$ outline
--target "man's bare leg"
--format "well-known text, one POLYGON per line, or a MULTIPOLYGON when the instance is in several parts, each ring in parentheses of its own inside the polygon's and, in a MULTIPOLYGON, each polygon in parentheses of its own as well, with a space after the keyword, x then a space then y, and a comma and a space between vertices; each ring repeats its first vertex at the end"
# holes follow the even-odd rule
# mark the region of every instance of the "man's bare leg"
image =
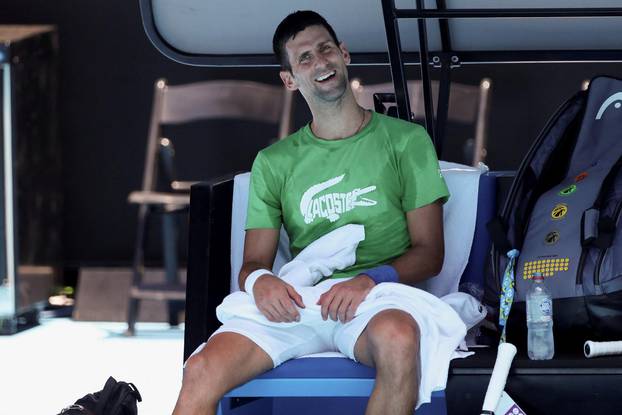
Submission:
POLYGON ((355 344, 355 357, 362 363, 376 368, 376 375, 375 384, 366 411, 366 415, 387 414, 412 415, 418 398, 418 392, 420 380, 420 367, 419 346, 420 334, 418 325, 409 314, 400 310, 384 310, 372 318, 355 344))
POLYGON ((218 403, 224 394, 237 386, 250 380, 273 367, 273 362, 269 355, 253 342, 246 337, 236 333, 226 332, 215 335, 200 352, 188 359, 184 370, 182 386, 174 411, 172 415, 212 415, 216 413, 218 403))

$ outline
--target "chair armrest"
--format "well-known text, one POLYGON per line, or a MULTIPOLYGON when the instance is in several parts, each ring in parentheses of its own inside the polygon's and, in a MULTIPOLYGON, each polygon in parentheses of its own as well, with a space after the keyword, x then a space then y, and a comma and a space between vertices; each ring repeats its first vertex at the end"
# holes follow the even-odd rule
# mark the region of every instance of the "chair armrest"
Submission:
POLYGON ((233 174, 208 181, 196 183, 191 187, 190 200, 189 226, 188 265, 187 272, 184 360, 220 326, 215 314, 215 309, 230 292, 230 248, 231 210, 233 190, 233 174))

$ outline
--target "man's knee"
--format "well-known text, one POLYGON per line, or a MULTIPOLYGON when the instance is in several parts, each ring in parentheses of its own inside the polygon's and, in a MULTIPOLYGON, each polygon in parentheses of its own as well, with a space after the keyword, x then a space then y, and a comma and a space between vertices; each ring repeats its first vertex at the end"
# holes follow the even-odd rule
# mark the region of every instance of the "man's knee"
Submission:
POLYGON ((273 363, 269 355, 262 350, 250 340, 244 336, 234 333, 225 332, 213 336, 202 350, 190 357, 185 364, 183 381, 184 385, 190 389, 197 387, 209 394, 211 398, 218 398, 232 388, 249 380, 271 368, 273 363))
POLYGON ((191 356, 186 362, 184 366, 184 377, 191 381, 196 382, 198 381, 205 382, 214 377, 219 375, 217 373, 219 370, 218 361, 211 356, 210 355, 209 351, 204 348, 202 351, 191 356))
POLYGON ((244 355, 245 350, 240 350, 240 353, 234 353, 240 347, 237 342, 231 341, 228 333, 220 334, 211 339, 200 351, 188 358, 184 366, 184 381, 198 382, 205 386, 212 387, 216 389, 220 389, 218 386, 229 383, 231 377, 235 377, 235 373, 232 369, 238 364, 240 359, 235 356, 244 355), (214 382, 214 386, 209 384, 214 382))
POLYGON ((407 361, 412 361, 414 365, 418 359, 420 335, 419 328, 415 320, 408 313, 398 310, 388 310, 379 314, 371 320, 367 328, 369 341, 374 360, 386 360, 405 363, 407 361))

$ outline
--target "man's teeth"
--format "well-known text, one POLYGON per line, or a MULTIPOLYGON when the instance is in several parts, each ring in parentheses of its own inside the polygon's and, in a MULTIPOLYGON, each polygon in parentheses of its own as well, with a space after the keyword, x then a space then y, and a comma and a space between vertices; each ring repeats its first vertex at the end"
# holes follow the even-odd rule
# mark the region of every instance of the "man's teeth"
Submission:
POLYGON ((331 72, 324 74, 316 78, 317 81, 323 81, 327 79, 331 76, 335 74, 335 71, 331 71, 331 72))

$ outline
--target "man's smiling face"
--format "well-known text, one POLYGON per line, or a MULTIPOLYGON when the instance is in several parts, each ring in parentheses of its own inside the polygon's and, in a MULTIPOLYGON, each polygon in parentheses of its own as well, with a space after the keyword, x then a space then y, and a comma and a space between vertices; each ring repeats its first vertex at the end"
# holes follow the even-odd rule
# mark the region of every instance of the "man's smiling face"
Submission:
POLYGON ((346 65, 350 62, 350 55, 343 45, 337 45, 329 33, 323 26, 316 25, 308 27, 286 42, 285 48, 292 71, 281 71, 280 75, 288 89, 294 90, 298 89, 308 101, 316 101, 333 102, 339 100, 346 91, 348 80, 346 65))

